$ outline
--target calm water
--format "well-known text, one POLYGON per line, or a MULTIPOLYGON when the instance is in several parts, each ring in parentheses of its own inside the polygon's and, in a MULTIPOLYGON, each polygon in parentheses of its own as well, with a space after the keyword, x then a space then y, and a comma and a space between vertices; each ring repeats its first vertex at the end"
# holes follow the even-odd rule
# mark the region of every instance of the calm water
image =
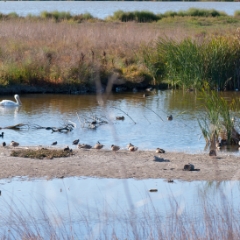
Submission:
POLYGON ((21 16, 25 16, 29 14, 38 15, 43 11, 68 11, 72 14, 91 13, 95 17, 103 19, 112 14, 116 11, 120 10, 127 11, 132 11, 139 10, 137 11, 147 10, 157 14, 158 13, 164 13, 167 11, 172 11, 187 10, 191 8, 214 9, 225 12, 229 15, 233 15, 236 10, 240 10, 240 2, 139 2, 135 1, 123 2, 113 1, 115 2, 107 1, 89 1, 91 2, 83 1, 76 1, 72 2, 66 1, 14 1, 0 1, 0 12, 5 14, 15 12, 21 16))
POLYGON ((84 234, 84 239, 100 239, 99 231, 103 233, 109 228, 114 227, 119 235, 125 228, 125 224, 130 224, 131 217, 137 225, 139 221, 150 221, 145 226, 151 225, 155 227, 156 223, 152 222, 156 213, 164 219, 173 214, 177 214, 180 218, 183 213, 191 213, 190 216, 195 220, 191 223, 194 225, 204 220, 202 215, 204 211, 204 202, 212 206, 212 211, 216 213, 215 208, 221 213, 223 207, 230 206, 235 213, 239 210, 240 185, 238 181, 218 182, 186 182, 176 181, 170 184, 163 180, 157 179, 136 180, 132 179, 113 179, 79 178, 72 178, 48 180, 41 179, 30 181, 24 180, 24 178, 17 178, 9 180, 0 180, 0 188, 1 192, 0 203, 1 212, 0 227, 1 234, 9 229, 18 231, 14 221, 18 219, 18 224, 26 223, 30 227, 36 228, 36 223, 41 230, 41 224, 50 224, 59 231, 65 231, 69 232, 71 226, 74 232, 84 234), (90 238, 90 234, 94 234, 94 228, 96 231, 96 238, 90 238), (158 190, 158 192, 148 192, 153 188, 158 190), (67 230, 63 228, 67 226, 67 230))
MULTIPOLYGON (((59 147, 70 145, 74 139, 79 139, 83 143, 94 144, 98 141, 104 144, 106 148, 110 149, 111 144, 118 144, 121 148, 125 148, 130 141, 141 149, 154 149, 159 146, 172 151, 178 150, 185 151, 202 151, 205 145, 205 141, 201 136, 200 128, 198 127, 197 116, 202 113, 196 108, 200 104, 194 94, 181 95, 183 92, 159 91, 155 94, 151 94, 148 98, 143 98, 143 93, 136 93, 114 94, 110 96, 106 103, 105 107, 99 105, 98 100, 95 95, 72 95, 30 94, 20 96, 23 106, 19 108, 12 108, 0 107, 1 121, 1 127, 11 126, 21 123, 32 125, 36 124, 45 127, 60 127, 69 121, 73 122, 77 125, 72 132, 66 133, 59 133, 45 130, 25 129, 18 131, 4 129, 5 135, 3 140, 7 143, 13 140, 20 142, 21 145, 42 145, 46 146, 51 145, 52 142, 57 141, 59 147), (101 125, 95 130, 83 127, 82 123, 85 121, 92 121, 93 115, 105 120, 109 123, 101 125), (116 116, 126 116, 124 121, 116 120, 116 116), (167 121, 167 115, 173 114, 173 121, 167 121)), ((12 95, 10 96, 1 96, 0 100, 5 99, 13 99, 12 95)))
MULTIPOLYGON (((204 151, 205 143, 200 130, 197 119, 204 117, 204 109, 201 107, 202 103, 194 93, 183 94, 182 91, 168 91, 158 91, 152 94, 148 98, 143 98, 143 93, 116 93, 111 95, 106 102, 105 107, 98 105, 99 99, 94 95, 71 95, 49 94, 32 94, 20 95, 23 106, 19 108, 0 107, 0 114, 1 118, 0 127, 5 127, 15 125, 21 123, 28 124, 30 128, 25 128, 20 131, 6 129, 2 129, 5 133, 4 138, 0 140, 9 144, 12 140, 17 141, 23 146, 29 145, 34 146, 41 145, 46 146, 50 146, 52 142, 57 141, 60 148, 67 145, 72 146, 72 141, 79 138, 81 143, 87 143, 93 145, 98 141, 104 144, 106 149, 110 149, 111 144, 116 144, 123 148, 130 142, 137 146, 143 150, 153 149, 160 147, 168 151, 182 151, 195 153, 204 151), (31 128, 35 125, 39 125, 43 127, 60 127, 69 121, 75 123, 76 127, 71 132, 65 133, 54 132, 43 129, 38 130, 31 128), (83 127, 83 121, 91 121, 95 116, 109 123, 100 125, 95 129, 88 129, 86 123, 83 127), (116 116, 125 116, 125 121, 116 120, 116 116), (167 121, 167 115, 173 114, 173 121, 167 121)), ((12 95, 0 96, 0 101, 3 99, 13 99, 12 95)), ((238 98, 239 92, 227 93, 226 97, 235 95, 238 98)))

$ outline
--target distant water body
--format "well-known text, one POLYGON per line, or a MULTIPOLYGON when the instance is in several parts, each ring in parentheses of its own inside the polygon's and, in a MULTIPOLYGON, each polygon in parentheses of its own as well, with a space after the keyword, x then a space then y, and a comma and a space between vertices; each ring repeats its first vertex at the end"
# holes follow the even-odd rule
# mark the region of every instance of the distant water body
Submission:
POLYGON ((47 11, 49 12, 57 10, 58 11, 67 11, 74 15, 88 12, 89 13, 98 18, 103 19, 111 15, 115 12, 119 10, 128 11, 141 11, 146 10, 152 12, 156 14, 160 13, 164 13, 168 11, 173 11, 188 10, 189 8, 214 9, 219 11, 223 11, 229 15, 233 15, 236 10, 240 10, 240 2, 155 2, 119 1, 55 1, 0 1, 0 12, 6 14, 14 12, 21 16, 26 16, 29 14, 35 15, 39 15, 43 11, 47 11))

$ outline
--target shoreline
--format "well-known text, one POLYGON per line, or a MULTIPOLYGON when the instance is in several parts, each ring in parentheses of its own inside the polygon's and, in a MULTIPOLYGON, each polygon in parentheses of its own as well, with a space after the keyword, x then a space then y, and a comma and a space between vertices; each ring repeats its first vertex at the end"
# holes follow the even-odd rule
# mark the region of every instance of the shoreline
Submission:
MULTIPOLYGON (((109 150, 83 150, 79 149, 73 150, 73 155, 65 158, 54 158, 34 159, 10 156, 12 150, 25 149, 23 148, 0 147, 0 179, 18 177, 20 176, 30 178, 43 178, 51 179, 56 178, 75 177, 73 176, 127 179, 127 178, 144 179, 152 178, 157 179, 192 181, 199 181, 203 180, 210 181, 240 180, 240 163, 239 158, 234 154, 218 152, 218 157, 210 157, 207 153, 199 154, 192 154, 180 152, 169 152, 162 154, 157 153, 154 151, 142 151, 130 152, 126 150, 121 150, 117 152, 113 152, 109 150), (189 163, 193 164, 195 168, 200 171, 183 171, 184 165, 189 163)), ((29 148, 38 150, 36 147, 29 147, 29 148)))

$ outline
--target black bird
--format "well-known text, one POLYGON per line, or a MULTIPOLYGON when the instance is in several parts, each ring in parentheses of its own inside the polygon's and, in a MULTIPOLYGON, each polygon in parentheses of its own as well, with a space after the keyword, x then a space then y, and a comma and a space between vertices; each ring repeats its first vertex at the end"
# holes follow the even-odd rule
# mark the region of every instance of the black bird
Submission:
POLYGON ((77 145, 79 143, 79 139, 73 141, 73 145, 77 145))
POLYGON ((4 137, 4 133, 3 131, 0 135, 0 137, 4 138, 2 137, 4 137))
POLYGON ((70 149, 68 145, 66 148, 65 147, 63 151, 69 151, 70 149))
POLYGON ((6 146, 6 142, 3 142, 2 145, 4 148, 6 146))
POLYGON ((53 145, 57 145, 57 141, 56 141, 51 144, 53 145))

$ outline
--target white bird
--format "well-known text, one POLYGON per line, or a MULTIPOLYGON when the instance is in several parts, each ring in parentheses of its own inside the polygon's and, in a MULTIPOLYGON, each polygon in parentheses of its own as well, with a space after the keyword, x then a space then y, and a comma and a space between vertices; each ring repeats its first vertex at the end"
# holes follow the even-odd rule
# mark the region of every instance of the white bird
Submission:
POLYGON ((22 103, 18 94, 15 94, 14 97, 16 101, 17 102, 15 102, 11 100, 3 100, 0 102, 0 106, 21 106, 22 104, 22 103))

